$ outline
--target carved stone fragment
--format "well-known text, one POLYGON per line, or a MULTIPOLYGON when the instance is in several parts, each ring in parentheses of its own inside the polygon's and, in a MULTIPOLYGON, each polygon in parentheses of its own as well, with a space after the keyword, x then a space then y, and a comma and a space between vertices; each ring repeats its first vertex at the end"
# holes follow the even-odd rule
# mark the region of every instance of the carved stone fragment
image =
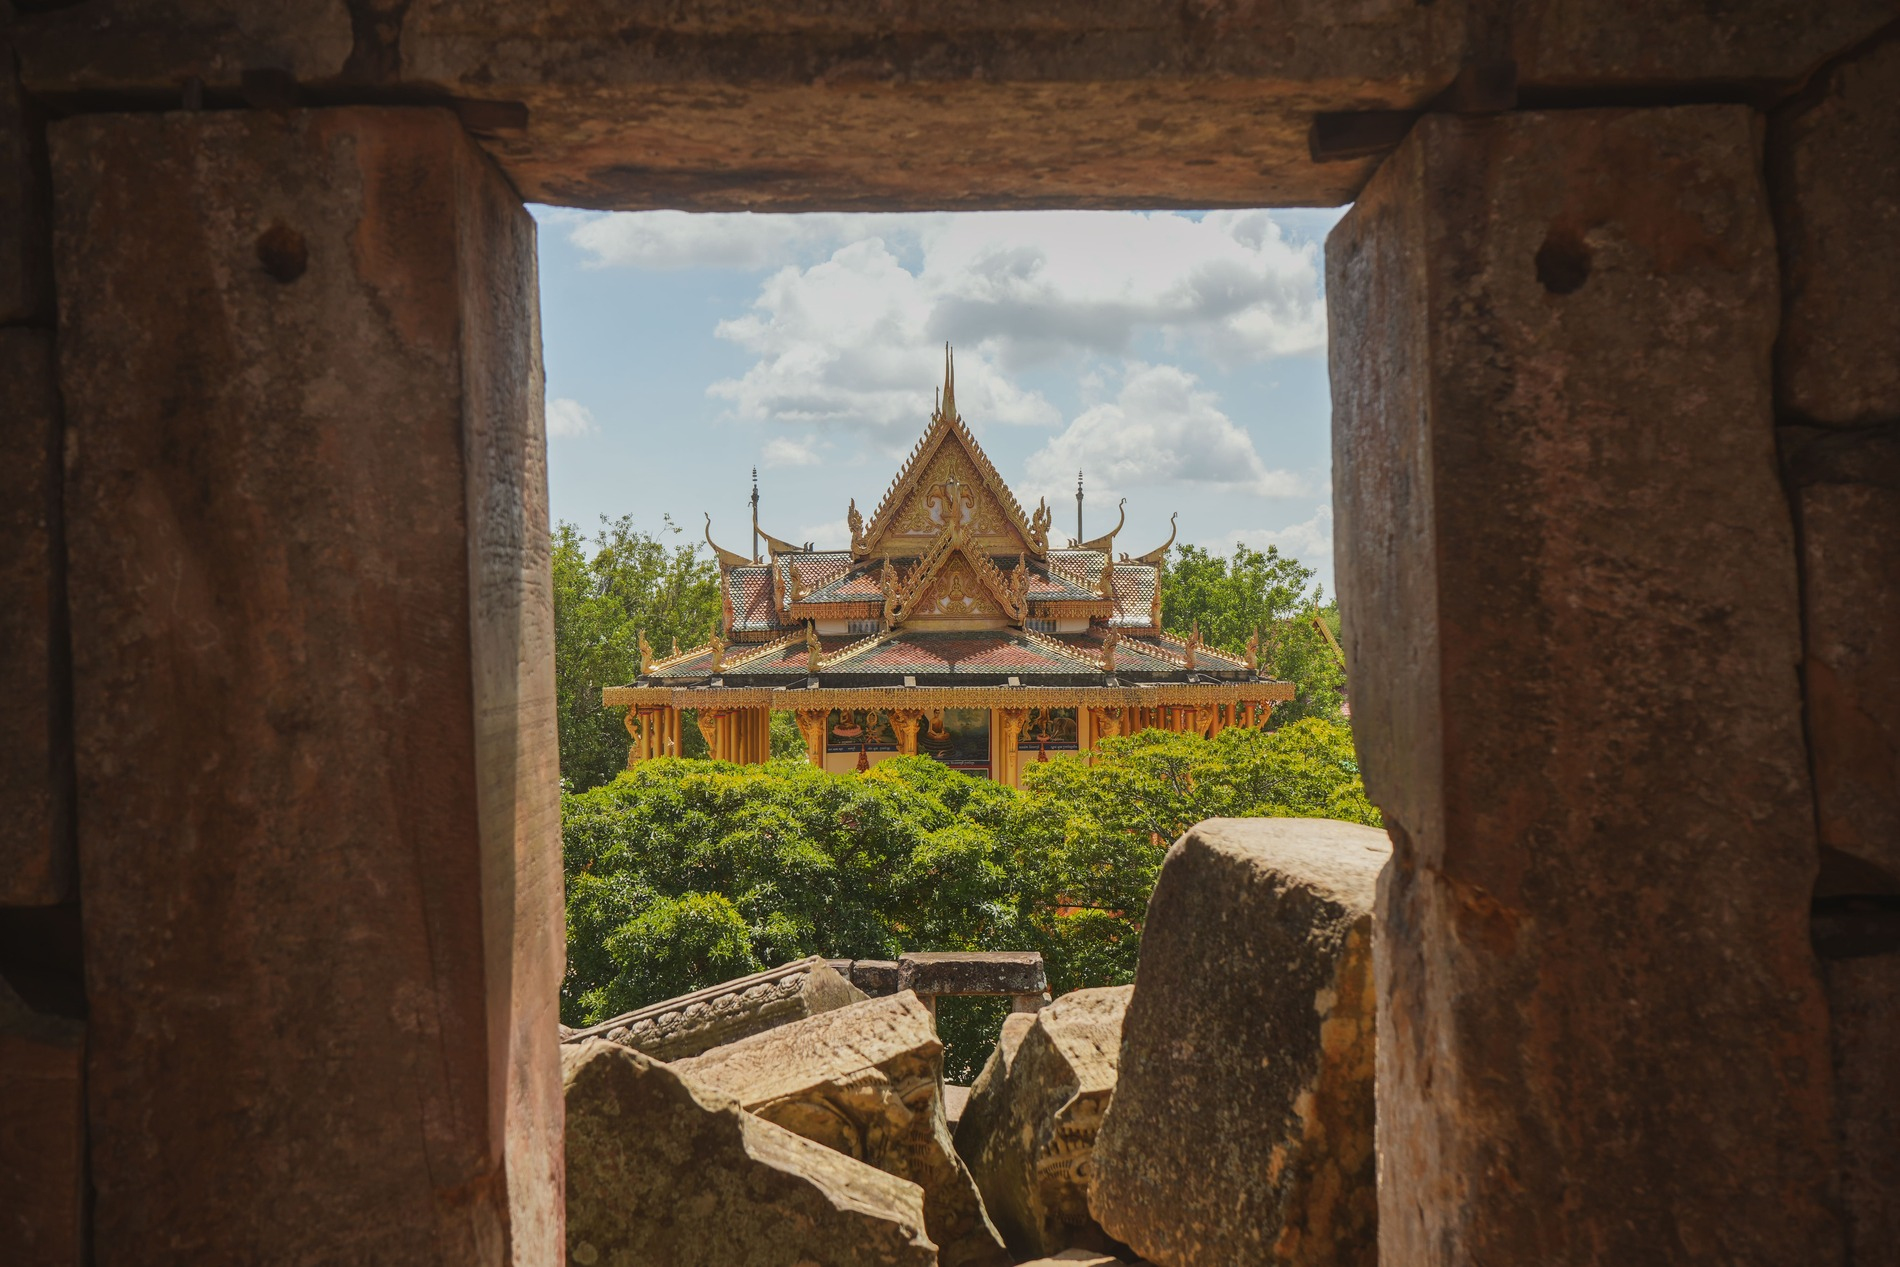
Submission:
POLYGON ((906 993, 868 1000, 761 1033, 678 1063, 677 1069, 695 1082, 736 1097, 745 1109, 801 1135, 923 1187, 926 1228, 946 1267, 1002 1267, 1010 1261, 984 1210, 971 1176, 954 1149, 946 1117, 941 1082, 942 1048, 929 1012, 912 993, 906 993))
POLYGON ((571 1263, 639 1267, 752 1267, 934 1267, 937 1253, 925 1234, 922 1189, 743 1111, 737 1101, 633 1050, 601 1040, 562 1048, 566 1120, 567 1259, 571 1263))
POLYGON ((1176 1267, 1234 1263, 1373 1264, 1378 1259, 1374 1127, 1375 997, 1371 937, 1377 878, 1391 851, 1385 834, 1369 827, 1321 819, 1216 819, 1191 828, 1170 850, 1148 908, 1134 998, 1122 1030, 1119 1084, 1095 1149, 1089 1205, 1107 1231, 1148 1258, 1176 1267))
POLYGON ((987 1209, 1011 1249, 1021 1256, 1045 1255, 1067 1248, 1106 1248, 1110 1242, 1088 1209, 1088 1186, 1096 1133, 1115 1089, 1122 1021, 1133 987, 1075 990, 1038 1013, 1014 1013, 1006 1022, 998 1047, 975 1084, 957 1135, 957 1148, 973 1172, 987 1209))
POLYGON ((899 961, 899 988, 912 990, 920 996, 959 995, 1039 995, 1048 988, 1042 956, 1036 952, 931 952, 904 954, 899 961))
POLYGON ((711 1048, 846 1005, 865 997, 819 957, 811 957, 638 1009, 563 1036, 564 1044, 599 1038, 638 1050, 663 1061, 694 1056, 711 1048))

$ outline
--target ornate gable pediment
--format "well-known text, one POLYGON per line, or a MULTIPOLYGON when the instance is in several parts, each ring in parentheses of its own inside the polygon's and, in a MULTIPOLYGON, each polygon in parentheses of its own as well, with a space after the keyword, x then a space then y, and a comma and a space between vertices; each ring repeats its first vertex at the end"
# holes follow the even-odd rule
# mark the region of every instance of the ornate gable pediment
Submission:
POLYGON ((948 621, 960 624, 978 621, 1004 623, 1005 615, 989 587, 977 574, 967 557, 960 550, 950 557, 911 607, 905 624, 928 624, 948 621))
POLYGON ((1045 504, 1028 517, 955 410, 954 369, 946 349, 946 378, 941 400, 927 431, 905 462, 868 524, 860 522, 854 505, 850 514, 853 532, 852 552, 856 557, 915 558, 929 542, 953 525, 965 525, 973 548, 998 555, 1020 553, 1041 559, 1046 553, 1050 513, 1045 504), (956 486, 964 490, 960 508, 950 504, 956 486))

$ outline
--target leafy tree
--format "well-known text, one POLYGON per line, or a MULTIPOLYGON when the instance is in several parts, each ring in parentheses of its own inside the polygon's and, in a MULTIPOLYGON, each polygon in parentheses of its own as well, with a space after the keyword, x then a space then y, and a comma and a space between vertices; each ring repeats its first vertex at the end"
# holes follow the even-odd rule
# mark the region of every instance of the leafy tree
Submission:
POLYGON ((1256 632, 1262 635, 1261 658, 1263 671, 1295 685, 1295 700, 1275 707, 1272 724, 1283 725, 1303 717, 1339 717, 1344 674, 1330 645, 1311 622, 1316 613, 1338 637, 1338 608, 1324 601, 1323 587, 1310 586, 1315 572, 1270 546, 1263 552, 1238 543, 1230 560, 1191 544, 1173 550, 1162 578, 1162 624, 1168 632, 1182 637, 1197 626, 1207 646, 1242 654, 1256 632))
MULTIPOLYGON (((721 613, 717 569, 693 545, 672 543, 634 529, 629 515, 616 520, 602 519, 601 531, 590 543, 572 523, 560 522, 553 533, 552 566, 556 651, 556 686, 561 774, 566 787, 583 790, 609 781, 624 767, 629 740, 619 709, 609 710, 601 705, 601 688, 631 682, 639 669, 638 638, 642 630, 657 653, 666 654, 676 637, 684 647, 703 641, 721 613)), ((703 740, 690 723, 683 730, 688 755, 705 752, 703 740)), ((676 538, 684 534, 668 520, 665 532, 676 538)))
MULTIPOLYGON (((806 954, 889 959, 907 950, 1040 949, 1056 991, 1132 981, 1148 895, 1171 840, 1202 817, 1273 814, 1378 821, 1360 786, 1349 731, 1339 722, 1309 718, 1271 732, 1231 729, 1213 739, 1156 731, 1103 742, 1093 762, 1067 756, 1029 767, 1023 791, 959 774, 926 757, 889 759, 863 774, 829 774, 798 760, 751 767, 673 758, 645 762, 606 785, 562 798, 570 948, 562 998, 563 1020, 580 1025, 806 954)), ((994 1040, 996 1006, 948 1008, 940 1018, 950 1076, 967 1082, 994 1040)))

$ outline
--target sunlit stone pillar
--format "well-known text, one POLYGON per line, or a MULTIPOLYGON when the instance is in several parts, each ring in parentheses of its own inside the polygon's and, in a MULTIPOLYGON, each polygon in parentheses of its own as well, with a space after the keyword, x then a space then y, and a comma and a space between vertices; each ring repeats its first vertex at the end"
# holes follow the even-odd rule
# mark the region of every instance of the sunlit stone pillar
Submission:
POLYGON ((60 380, 67 411, 66 478, 82 896, 91 1035, 87 1084, 95 1256, 100 1263, 257 1262, 548 1264, 562 1257, 561 1118, 556 1009, 563 954, 547 515, 534 227, 512 190, 444 110, 344 110, 78 116, 53 127, 60 380))
POLYGON ((1760 171, 1760 119, 1742 106, 1425 117, 1379 171, 1327 244, 1338 564, 1358 744, 1369 794, 1387 816, 1396 852, 1382 886, 1378 959, 1381 1264, 1838 1263, 1831 1183, 1827 1020, 1807 933, 1817 850, 1796 668, 1800 652, 1793 538, 1775 463, 1770 358, 1776 335, 1776 256, 1760 171))

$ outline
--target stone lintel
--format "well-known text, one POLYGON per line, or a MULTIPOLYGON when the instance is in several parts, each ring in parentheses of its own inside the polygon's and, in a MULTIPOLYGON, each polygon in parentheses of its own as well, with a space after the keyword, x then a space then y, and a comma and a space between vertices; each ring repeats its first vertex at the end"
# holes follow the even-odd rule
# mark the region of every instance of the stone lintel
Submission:
POLYGON ((1042 958, 1038 952, 918 952, 900 956, 898 988, 911 990, 922 996, 964 995, 983 996, 1040 995, 1048 986, 1042 958))

